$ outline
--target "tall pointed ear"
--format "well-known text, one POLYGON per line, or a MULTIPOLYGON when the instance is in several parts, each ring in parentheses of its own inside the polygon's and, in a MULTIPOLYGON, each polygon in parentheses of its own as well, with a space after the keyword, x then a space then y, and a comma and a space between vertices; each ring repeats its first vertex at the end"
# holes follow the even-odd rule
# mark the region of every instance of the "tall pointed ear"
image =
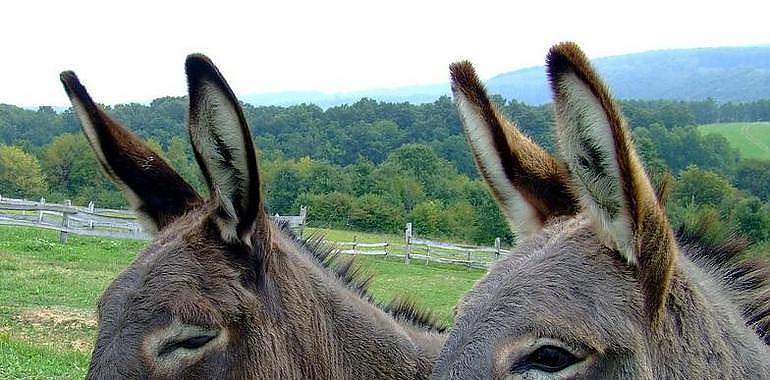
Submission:
POLYGON ((207 57, 197 54, 187 56, 186 65, 190 105, 189 112, 189 131, 196 159, 202 170, 210 191, 211 201, 215 208, 212 218, 218 227, 224 241, 230 243, 241 243, 251 247, 255 243, 265 243, 268 235, 267 217, 263 209, 256 153, 243 112, 233 92, 219 71, 207 57))
POLYGON ((61 72, 60 78, 66 92, 72 103, 74 112, 80 121, 81 127, 102 168, 124 193, 133 209, 148 232, 154 233, 163 228, 192 207, 202 202, 196 191, 161 158, 137 137, 105 113, 100 107, 96 105, 73 71, 61 72))
POLYGON ((578 202, 569 189, 569 174, 564 164, 556 160, 517 129, 516 125, 505 118, 490 101, 483 85, 478 78, 472 65, 468 61, 450 64, 452 88, 457 108, 462 119, 466 137, 479 170, 511 227, 520 235, 528 235, 539 231, 548 219, 558 216, 575 214, 578 210, 578 202))
POLYGON ((597 233, 606 245, 616 249, 631 265, 635 266, 645 293, 646 305, 653 322, 663 314, 677 254, 677 247, 674 236, 663 210, 659 205, 652 186, 635 151, 622 115, 606 87, 576 44, 568 42, 554 46, 549 53, 547 60, 548 72, 555 99, 554 104, 559 145, 568 164, 583 207, 588 210, 597 233))

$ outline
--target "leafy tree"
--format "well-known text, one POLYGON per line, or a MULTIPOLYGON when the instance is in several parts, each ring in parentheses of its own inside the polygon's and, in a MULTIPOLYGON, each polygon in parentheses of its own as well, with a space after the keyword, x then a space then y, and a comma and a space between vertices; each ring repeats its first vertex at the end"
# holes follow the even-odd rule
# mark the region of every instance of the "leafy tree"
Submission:
POLYGON ((770 240, 770 204, 761 202, 758 198, 753 197, 749 198, 745 198, 735 205, 735 217, 739 230, 744 234, 756 242, 770 240))
POLYGON ((337 192, 322 194, 304 193, 298 196, 293 208, 299 210, 300 207, 305 206, 312 211, 308 214, 309 222, 315 226, 322 226, 342 228, 349 228, 351 214, 355 200, 353 196, 347 193, 337 192))
POLYGON ((690 166, 680 174, 674 187, 673 196, 673 200, 682 203, 690 201, 697 204, 717 206, 721 204, 724 200, 733 195, 735 190, 730 183, 728 179, 718 174, 708 170, 701 169, 695 166, 690 166))
POLYGON ((40 164, 36 158, 17 147, 13 146, 0 145, 0 195, 12 197, 35 197, 43 195, 47 188, 47 184, 44 178, 40 164))
POLYGON ((201 172, 194 160, 190 145, 186 140, 180 136, 174 136, 170 141, 165 157, 176 171, 195 188, 201 193, 207 191, 201 172))
POLYGON ((290 208, 294 205, 296 199, 303 187, 301 181, 301 177, 297 169, 287 165, 278 169, 272 181, 268 182, 266 188, 266 197, 265 197, 267 209, 272 213, 276 213, 288 215, 295 211, 290 208))
POLYGON ((419 203, 410 214, 410 219, 413 224, 414 233, 419 236, 440 237, 451 236, 451 231, 450 222, 445 211, 444 205, 437 201, 432 200, 419 203))
POLYGON ((770 160, 747 160, 741 162, 736 170, 735 179, 735 184, 738 188, 746 191, 766 201, 770 201, 770 160))
POLYGON ((80 134, 62 134, 43 147, 41 155, 41 163, 43 172, 48 181, 52 193, 48 195, 49 199, 60 200, 66 198, 70 199, 77 204, 86 204, 92 201, 103 207, 123 207, 127 204, 122 195, 109 179, 103 174, 85 137, 80 134))
POLYGON ((354 202, 350 217, 350 225, 355 228, 364 231, 399 232, 403 226, 405 222, 403 215, 399 207, 391 203, 383 196, 369 193, 359 197, 354 202))

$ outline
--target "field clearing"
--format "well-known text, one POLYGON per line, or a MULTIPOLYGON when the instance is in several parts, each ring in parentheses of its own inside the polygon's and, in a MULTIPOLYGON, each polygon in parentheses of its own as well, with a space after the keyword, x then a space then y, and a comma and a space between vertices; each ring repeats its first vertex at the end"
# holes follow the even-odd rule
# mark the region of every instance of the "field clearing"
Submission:
MULTIPOLYGON (((97 298, 115 275, 128 265, 146 242, 71 235, 67 244, 59 244, 58 233, 46 230, 1 226, 0 231, 0 379, 68 379, 83 378, 87 368, 96 328, 94 313, 97 298)), ((444 323, 451 323, 452 308, 463 293, 469 289, 484 272, 457 266, 416 263, 405 265, 400 259, 375 257, 356 257, 374 278, 370 290, 376 300, 386 302, 396 295, 413 298, 435 312, 444 323)), ((361 242, 400 242, 400 236, 358 233, 332 230, 314 231, 326 234, 328 239, 350 241, 353 235, 361 242)))
POLYGON ((770 160, 770 122, 755 122, 751 123, 722 123, 702 125, 698 127, 701 132, 705 134, 709 134, 714 133, 719 134, 727 138, 731 145, 739 150, 743 158, 752 159, 770 160))

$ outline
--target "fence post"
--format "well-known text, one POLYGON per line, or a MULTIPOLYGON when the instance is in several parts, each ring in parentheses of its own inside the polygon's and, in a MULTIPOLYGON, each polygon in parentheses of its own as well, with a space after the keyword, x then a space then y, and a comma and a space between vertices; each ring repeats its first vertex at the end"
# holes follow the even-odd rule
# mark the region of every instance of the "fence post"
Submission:
POLYGON ((469 249, 466 253, 467 261, 466 265, 469 269, 471 266, 471 252, 469 249))
POLYGON ((405 255, 405 264, 409 264, 410 263, 412 247, 411 248, 412 230, 412 224, 411 222, 406 224, 405 235, 406 252, 405 255))
POLYGON ((38 213, 38 224, 42 224, 43 220, 44 214, 42 209, 45 204, 45 198, 43 198, 41 197, 39 204, 41 208, 38 213))
POLYGON ((498 260, 500 256, 501 242, 501 241, 500 237, 496 237, 495 240, 495 260, 498 260))
POLYGON ((355 234, 353 237, 353 242, 352 247, 353 255, 355 256, 357 253, 356 249, 357 247, 357 237, 355 234))
POLYGON ((298 228, 298 233, 301 238, 302 238, 305 225, 307 213, 307 206, 301 206, 299 215, 300 219, 300 224, 298 228))
MULTIPOLYGON (((62 220, 61 225, 62 229, 60 231, 60 243, 66 243, 68 236, 68 231, 70 224, 69 222, 70 210, 64 210, 62 213, 62 220)), ((65 200, 63 204, 67 207, 71 207, 71 200, 65 200)))
POLYGON ((92 213, 93 213, 95 209, 95 205, 93 201, 90 201, 88 205, 88 211, 92 213))
POLYGON ((429 263, 431 252, 431 247, 428 243, 428 245, 426 245, 426 259, 425 264, 428 265, 429 263))

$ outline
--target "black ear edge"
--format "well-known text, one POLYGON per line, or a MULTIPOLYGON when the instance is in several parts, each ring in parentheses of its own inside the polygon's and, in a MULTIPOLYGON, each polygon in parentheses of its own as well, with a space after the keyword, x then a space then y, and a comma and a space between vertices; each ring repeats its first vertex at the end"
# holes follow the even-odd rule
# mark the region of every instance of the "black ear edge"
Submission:
POLYGON ((449 65, 450 71, 451 87, 452 91, 455 95, 459 94, 466 98, 474 104, 483 108, 491 108, 491 103, 484 86, 477 74, 471 62, 466 60, 453 63, 449 65))
MULTIPOLYGON (((216 186, 207 157, 203 152, 199 151, 202 147, 198 143, 200 134, 210 134, 213 138, 214 146, 217 150, 229 153, 227 147, 222 145, 222 141, 215 126, 198 123, 196 107, 199 100, 206 95, 200 92, 206 89, 213 89, 225 98, 232 106, 232 110, 238 118, 239 130, 242 137, 245 151, 245 158, 250 181, 247 193, 231 194, 235 196, 233 204, 237 209, 238 219, 236 228, 238 235, 242 235, 255 222, 262 225, 263 203, 260 187, 260 181, 255 146, 240 104, 233 91, 219 70, 209 58, 203 54, 195 53, 187 56, 185 64, 190 102, 190 119, 189 130, 194 149, 195 157, 209 187, 211 196, 216 197, 218 192, 214 190, 216 186), (248 197, 248 204, 243 204, 238 200, 243 197, 248 197)), ((219 217, 223 217, 218 213, 214 213, 219 217)))
POLYGON ((135 210, 154 224, 156 229, 161 229, 190 208, 203 202, 197 192, 182 178, 160 156, 148 149, 138 137, 126 129, 99 108, 73 71, 63 71, 60 75, 60 79, 68 96, 74 105, 79 104, 87 114, 92 135, 84 129, 87 141, 97 155, 97 162, 125 194, 129 194, 129 200, 135 210), (149 154, 150 162, 159 162, 158 166, 138 167, 128 158, 134 155, 105 154, 105 149, 109 151, 144 151, 149 154), (158 186, 165 190, 176 189, 173 193, 156 193, 150 189, 157 189, 158 186), (142 176, 135 176, 137 167, 142 176), (147 180, 143 175, 150 175, 147 180))
MULTIPOLYGON (((233 91, 217 67, 216 67, 211 59, 204 55, 199 53, 195 53, 187 56, 185 63, 185 70, 187 78, 189 92, 191 97, 198 93, 196 91, 202 87, 204 81, 215 86, 227 97, 229 101, 238 106, 239 102, 233 91)), ((239 108, 238 113, 243 114, 239 108)))
POLYGON ((103 118, 100 110, 78 78, 74 71, 67 70, 60 73, 60 80, 64 88, 67 95, 71 101, 76 100, 84 106, 86 111, 92 119, 102 120, 103 118))

